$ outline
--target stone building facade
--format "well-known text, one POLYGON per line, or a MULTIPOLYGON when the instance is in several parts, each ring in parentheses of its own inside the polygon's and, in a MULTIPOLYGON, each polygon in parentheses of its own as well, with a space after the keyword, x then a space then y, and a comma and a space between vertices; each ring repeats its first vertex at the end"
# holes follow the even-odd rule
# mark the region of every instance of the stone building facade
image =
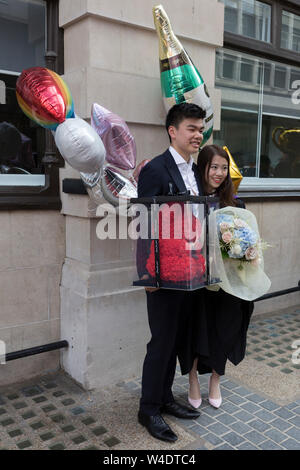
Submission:
MULTIPOLYGON (((141 374, 141 368, 149 335, 144 290, 131 287, 131 244, 129 240, 99 240, 96 234, 97 218, 87 195, 63 193, 63 180, 67 178, 80 178, 79 173, 66 164, 59 172, 61 208, 43 209, 2 205, 0 215, 0 290, 1 306, 0 339, 5 342, 8 352, 63 339, 69 341, 69 349, 60 352, 56 351, 18 360, 0 367, 0 384, 12 382, 61 367, 88 390, 141 374)), ((99 103, 124 118, 136 140, 138 161, 155 156, 170 145, 164 127, 165 113, 161 97, 158 57, 158 42, 152 19, 153 2, 149 0, 59 0, 59 27, 64 31, 64 78, 71 90, 74 100, 76 114, 89 121, 92 103, 99 103)), ((298 284, 300 256, 298 236, 300 229, 299 188, 294 180, 291 193, 286 185, 277 189, 242 183, 240 193, 250 210, 256 214, 263 238, 274 246, 265 254, 265 269, 272 281, 271 291, 292 287, 298 284)), ((222 49, 224 38, 224 3, 215 0, 164 0, 163 5, 169 16, 174 30, 188 51, 207 84, 213 104, 215 117, 214 130, 218 138, 221 127, 221 113, 222 87, 216 87, 216 51, 222 49)), ((299 303, 299 292, 255 304, 255 314, 264 314, 299 303)))

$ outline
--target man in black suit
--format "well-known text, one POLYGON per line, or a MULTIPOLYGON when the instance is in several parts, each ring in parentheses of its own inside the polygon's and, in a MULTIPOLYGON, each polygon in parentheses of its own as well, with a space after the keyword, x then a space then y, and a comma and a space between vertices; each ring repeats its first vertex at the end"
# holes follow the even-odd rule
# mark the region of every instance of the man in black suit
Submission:
MULTIPOLYGON (((193 292, 152 288, 146 288, 148 316, 150 329, 152 336, 147 346, 147 352, 144 363, 142 381, 142 393, 138 418, 139 422, 147 428, 151 435, 159 439, 171 442, 177 441, 177 437, 162 417, 161 412, 181 418, 194 419, 200 416, 199 412, 175 402, 172 392, 172 387, 176 366, 176 360, 181 328, 193 292)), ((151 160, 141 171, 138 182, 138 197, 147 197, 174 194, 183 194, 188 192, 192 195, 202 195, 200 176, 191 156, 199 150, 203 137, 205 111, 195 104, 187 103, 182 103, 172 107, 169 111, 166 120, 166 128, 171 144, 168 150, 151 160)))

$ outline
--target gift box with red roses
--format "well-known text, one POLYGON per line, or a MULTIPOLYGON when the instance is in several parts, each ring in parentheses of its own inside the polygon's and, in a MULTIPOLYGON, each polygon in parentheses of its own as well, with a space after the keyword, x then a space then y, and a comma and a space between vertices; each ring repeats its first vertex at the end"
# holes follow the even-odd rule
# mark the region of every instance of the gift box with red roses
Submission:
POLYGON ((130 234, 134 245, 133 251, 136 267, 133 282, 134 286, 156 287, 185 290, 194 290, 209 285, 217 283, 219 280, 214 269, 213 263, 209 262, 212 258, 210 254, 211 244, 208 240, 209 226, 209 213, 218 207, 218 200, 213 198, 185 195, 183 196, 164 196, 149 198, 136 198, 131 200, 131 210, 133 217, 130 234))

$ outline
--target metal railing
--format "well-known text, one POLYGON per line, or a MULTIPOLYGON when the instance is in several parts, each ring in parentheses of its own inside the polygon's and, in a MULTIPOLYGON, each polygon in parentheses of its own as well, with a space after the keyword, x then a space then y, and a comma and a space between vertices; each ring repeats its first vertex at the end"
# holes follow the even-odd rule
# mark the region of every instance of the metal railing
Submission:
MULTIPOLYGON (((26 349, 8 353, 6 353, 5 358, 6 362, 42 353, 60 349, 64 348, 68 348, 69 344, 66 340, 56 342, 42 345, 26 349)), ((297 287, 282 290, 273 292, 262 296, 254 300, 255 302, 268 299, 295 292, 300 291, 300 279, 297 287)))
POLYGON ((300 290, 300 279, 298 282, 298 286, 295 286, 297 287, 282 290, 273 292, 268 294, 266 294, 254 300, 254 302, 255 302, 272 298, 276 297, 290 293, 295 292, 300 290))

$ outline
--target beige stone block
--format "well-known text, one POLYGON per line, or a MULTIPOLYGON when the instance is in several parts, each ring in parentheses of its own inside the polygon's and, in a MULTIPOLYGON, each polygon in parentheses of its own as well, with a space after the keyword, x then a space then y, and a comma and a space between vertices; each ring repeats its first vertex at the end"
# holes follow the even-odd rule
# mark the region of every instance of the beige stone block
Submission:
MULTIPOLYGON (((64 34, 64 68, 65 72, 77 71, 79 67, 87 67, 90 62, 90 22, 91 18, 86 18, 81 21, 74 24, 65 29, 64 34)), ((78 113, 76 106, 76 113, 78 113)))
POLYGON ((0 386, 10 385, 24 380, 28 380, 34 377, 50 373, 57 372, 60 368, 60 351, 52 351, 37 355, 23 358, 8 362, 4 365, 0 365, 0 386))
MULTIPOLYGON (((262 203, 260 202, 247 202, 246 204, 246 208, 254 214, 256 218, 260 232, 262 231, 262 226, 263 222, 262 217, 262 203)), ((243 198, 243 193, 240 193, 239 196, 242 200, 243 198)), ((259 234, 262 236, 262 233, 259 234)))
POLYGON ((60 315, 60 287, 62 272, 62 263, 57 265, 52 265, 48 267, 48 311, 49 319, 52 320, 59 319, 60 315))
MULTIPOLYGON (((89 52, 86 52, 84 65, 122 73, 128 73, 156 78, 160 76, 159 63, 159 45, 156 33, 152 31, 137 29, 130 26, 117 23, 113 23, 92 17, 80 22, 80 28, 84 24, 89 33, 89 52), (105 48, 99 47, 99 42, 105 44, 105 48), (90 63, 87 62, 90 56, 90 63)), ((215 80, 215 50, 213 47, 198 43, 184 38, 181 42, 192 58, 195 65, 199 70, 205 81, 209 86, 213 87, 215 80)), ((67 48, 73 49, 76 42, 76 36, 79 43, 81 35, 74 31, 68 48, 68 38, 65 37, 65 43, 67 48)), ((78 60, 74 64, 73 68, 77 68, 78 60)), ((67 67, 66 70, 72 69, 71 67, 67 67)), ((74 26, 69 29, 76 29, 74 26)), ((87 35, 85 31, 83 36, 87 35)))
MULTIPOLYGON (((197 2, 193 0, 186 0, 183 7, 181 0, 165 0, 163 5, 170 19, 174 32, 179 36, 185 36, 203 42, 221 46, 223 41, 224 6, 215 0, 204 0, 197 2)), ((148 0, 115 0, 112 2, 108 0, 88 0, 77 2, 66 0, 60 3, 60 26, 65 27, 89 14, 91 14, 111 21, 124 23, 141 28, 154 29, 153 17, 152 13, 153 1, 148 0)))
POLYGON ((104 266, 100 264, 91 267, 70 259, 66 259, 63 268, 61 285, 72 290, 78 294, 86 298, 92 298, 114 293, 116 293, 140 289, 140 288, 132 288, 133 273, 135 266, 118 263, 115 267, 113 263, 104 266))
POLYGON ((56 264, 62 261, 65 255, 65 229, 64 218, 58 211, 15 211, 11 219, 11 230, 8 236, 11 240, 11 267, 28 267, 52 264, 56 264))
POLYGON ((263 228, 261 236, 267 241, 276 241, 288 237, 295 238, 297 235, 297 220, 299 217, 299 210, 296 205, 288 201, 286 202, 264 202, 262 208, 262 212, 263 228), (291 223, 291 221, 295 221, 295 223, 291 223))
POLYGON ((1 328, 10 325, 22 325, 42 320, 48 320, 48 318, 58 318, 60 309, 59 287, 61 274, 61 264, 36 268, 23 268, 15 271, 11 270, 1 273, 3 280, 1 287, 2 292, 1 295, 1 311, 3 312, 2 321, 0 321, 1 328))
POLYGON ((69 348, 62 351, 62 366, 75 380, 84 385, 86 381, 87 359, 87 355, 88 347, 86 337, 87 339, 87 328, 86 324, 87 308, 87 300, 72 290, 61 286, 61 337, 69 342, 69 348))
POLYGON ((142 366, 145 354, 146 346, 150 335, 147 318, 146 299, 144 291, 121 293, 118 295, 109 295, 89 300, 87 340, 89 345, 88 372, 88 388, 103 386, 116 382, 121 377, 140 376, 142 372, 142 366))
MULTIPOLYGON (((91 107, 93 103, 98 103, 109 109, 113 112, 119 115, 128 123, 135 123, 157 125, 164 125, 166 115, 161 94, 160 78, 152 78, 92 68, 87 68, 87 82, 83 81, 80 85, 86 89, 87 99, 82 99, 77 96, 82 118, 90 117, 91 107), (126 89, 126 93, 121 92, 126 89)), ((217 117, 219 108, 220 94, 213 89, 209 89, 213 102, 215 102, 215 112, 217 117)), ((68 74, 66 74, 66 80, 68 81, 68 74)), ((76 101, 76 92, 74 98, 76 101)))
MULTIPOLYGON (((90 223, 89 219, 78 217, 66 216, 66 238, 67 242, 66 249, 66 256, 73 259, 89 264, 90 262, 90 223)), ((88 196, 80 196, 85 198, 86 201, 88 196)))
MULTIPOLYGON (((83 119, 90 118, 90 108, 87 112, 87 79, 86 75, 87 71, 86 67, 82 66, 80 60, 78 60, 78 66, 76 70, 65 71, 63 77, 66 82, 67 83, 73 98, 76 114, 83 119)), ((69 52, 65 50, 65 55, 69 52)))
POLYGON ((64 0, 59 2, 59 24, 61 27, 68 23, 71 23, 77 20, 86 14, 88 10, 87 8, 88 4, 88 0, 64 0))
POLYGON ((19 325, 21 326, 9 327, 0 329, 0 340, 4 341, 6 345, 6 351, 7 353, 42 345, 60 340, 60 319, 53 319, 55 320, 19 325))
POLYGON ((90 230, 91 250, 91 264, 108 264, 120 261, 120 241, 118 238, 114 239, 108 239, 102 240, 98 238, 97 233, 97 224, 99 223, 99 219, 91 219, 90 224, 91 232, 90 230))
MULTIPOLYGON (((118 238, 114 239, 106 239, 102 240, 97 237, 97 225, 101 219, 97 218, 91 219, 80 217, 76 217, 66 216, 66 235, 67 243, 66 254, 67 258, 73 259, 85 264, 93 264, 91 265, 102 264, 111 265, 120 261, 120 241, 118 238)), ((116 234, 118 237, 118 230, 116 230, 116 234)))
POLYGON ((0 272, 0 289, 1 307, 0 328, 44 321, 48 320, 51 310, 58 312, 54 302, 50 309, 49 302, 53 302, 55 288, 55 284, 58 283, 58 268, 54 276, 55 268, 46 266, 39 267, 12 269, 0 272))
POLYGON ((209 92, 212 105, 214 114, 214 124, 213 128, 215 132, 216 131, 220 130, 221 120, 221 92, 220 90, 208 87, 209 92))
MULTIPOLYGON (((149 333, 146 310, 145 294, 143 289, 136 290, 130 289, 121 292, 87 298, 70 288, 62 284, 61 291, 61 337, 69 342, 69 348, 63 351, 63 366, 66 371, 85 388, 90 389, 114 383, 134 375, 140 375, 149 333)), ((106 273, 99 273, 101 277, 106 273)), ((112 273, 107 273, 109 277, 112 273)))
POLYGON ((90 199, 87 195, 81 195, 61 193, 62 208, 61 211, 64 215, 79 217, 88 218, 95 215, 95 205, 90 199))
POLYGON ((161 96, 160 79, 122 73, 93 68, 87 69, 87 108, 86 113, 90 113, 91 104, 95 102, 100 104, 119 115, 127 122, 135 122, 149 124, 160 124, 164 122, 165 118, 165 113, 161 96))
POLYGON ((11 257, 12 253, 11 238, 11 212, 5 211, 0 213, 0 224, 1 228, 0 233, 0 270, 6 269, 10 267, 12 262, 11 257))
POLYGON ((154 124, 153 126, 135 123, 129 123, 129 128, 135 139, 136 144, 137 148, 137 164, 146 159, 150 159, 160 154, 168 148, 170 144, 165 127, 163 125, 155 126, 154 124))
POLYGON ((98 18, 94 17, 89 19, 90 43, 90 66, 115 72, 128 73, 156 78, 159 77, 159 68, 158 45, 157 38, 153 31, 137 29, 129 25, 104 21, 98 18), (105 44, 105 47, 99 47, 99 43, 105 44))
POLYGON ((292 273, 297 274, 300 281, 300 272, 299 268, 300 264, 300 251, 299 236, 297 236, 293 238, 291 237, 283 238, 281 242, 281 254, 283 258, 285 258, 288 266, 288 270, 292 273))

